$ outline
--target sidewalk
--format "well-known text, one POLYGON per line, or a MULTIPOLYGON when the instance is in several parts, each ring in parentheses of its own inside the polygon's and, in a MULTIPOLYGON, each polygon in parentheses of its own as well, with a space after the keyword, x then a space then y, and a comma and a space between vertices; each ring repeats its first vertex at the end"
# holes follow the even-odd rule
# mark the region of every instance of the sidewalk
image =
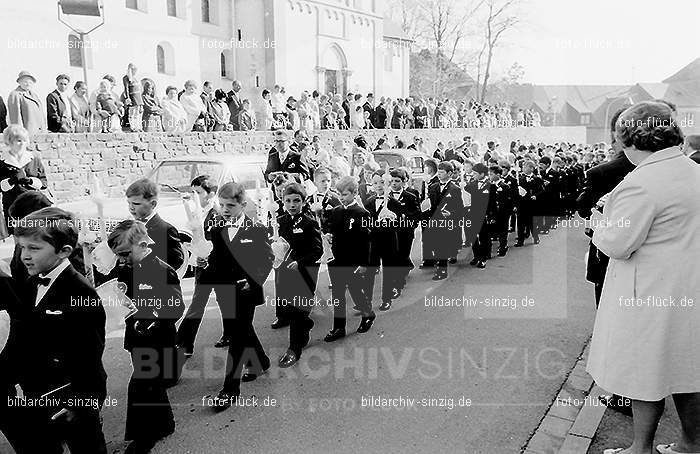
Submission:
MULTIPOLYGON (((633 437, 632 418, 615 411, 609 410, 598 401, 598 395, 607 393, 594 384, 591 377, 585 371, 585 367, 589 348, 587 344, 573 369, 569 373, 556 398, 538 427, 522 451, 525 454, 602 454, 605 449, 614 448, 625 448, 631 445, 633 437)), ((680 423, 672 399, 668 398, 666 402, 666 410, 659 424, 654 445, 672 443, 680 438, 680 423)))

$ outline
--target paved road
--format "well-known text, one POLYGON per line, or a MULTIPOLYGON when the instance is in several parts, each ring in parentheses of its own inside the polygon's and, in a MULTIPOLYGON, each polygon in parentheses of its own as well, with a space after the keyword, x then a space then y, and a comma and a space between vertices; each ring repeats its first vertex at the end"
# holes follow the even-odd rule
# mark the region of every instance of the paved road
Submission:
MULTIPOLYGON (((203 404, 202 396, 218 391, 223 377, 224 353, 210 346, 220 337, 219 312, 213 299, 202 325, 194 357, 189 362, 182 382, 169 392, 176 414, 176 433, 158 445, 155 453, 263 453, 285 451, 291 453, 395 453, 518 453, 555 397, 565 375, 574 364, 591 330, 594 315, 593 288, 585 282, 583 257, 587 242, 581 230, 560 228, 544 237, 541 245, 509 250, 508 257, 491 260, 486 271, 470 267, 463 251, 448 280, 434 284, 429 271, 414 270, 404 293, 388 313, 380 313, 370 333, 354 334, 357 318, 348 318, 353 335, 330 345, 321 341, 332 322, 329 308, 316 311, 312 342, 297 366, 284 371, 276 367, 253 383, 243 384, 243 397, 255 397, 257 406, 234 407, 217 415, 203 404), (397 398, 392 407, 369 406, 379 398, 397 398), (448 298, 466 306, 444 307, 448 298)), ((104 358, 109 376, 109 396, 117 405, 103 409, 105 430, 111 452, 121 452, 127 383, 131 370, 129 358, 122 348, 121 333, 112 321, 104 358)), ((276 360, 286 349, 288 330, 270 330, 275 308, 263 305, 256 314, 255 326, 270 357, 276 360)), ((327 279, 318 285, 321 296, 328 297, 327 279)), ((183 285, 189 298, 193 284, 189 280, 183 285)))

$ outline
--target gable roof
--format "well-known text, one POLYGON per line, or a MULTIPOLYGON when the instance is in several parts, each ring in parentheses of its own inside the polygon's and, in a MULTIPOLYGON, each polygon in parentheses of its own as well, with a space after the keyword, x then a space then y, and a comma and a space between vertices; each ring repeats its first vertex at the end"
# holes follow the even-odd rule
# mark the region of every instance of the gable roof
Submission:
POLYGON ((401 24, 384 17, 383 26, 383 34, 384 38, 395 39, 403 41, 407 41, 411 42, 413 41, 404 31, 401 24))
POLYGON ((663 82, 668 84, 680 82, 696 81, 700 80, 700 58, 696 58, 694 61, 684 67, 676 73, 663 81, 663 82))

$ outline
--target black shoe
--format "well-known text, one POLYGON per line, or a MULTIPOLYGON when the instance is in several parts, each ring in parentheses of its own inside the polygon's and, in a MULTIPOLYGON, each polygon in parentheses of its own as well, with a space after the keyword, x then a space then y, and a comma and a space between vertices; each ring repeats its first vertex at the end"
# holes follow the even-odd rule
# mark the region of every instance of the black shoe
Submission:
POLYGON ((599 401, 607 407, 611 409, 627 416, 632 416, 631 400, 618 395, 599 395, 599 401))
POLYGON ((124 452, 126 454, 145 454, 150 453, 155 446, 158 440, 146 439, 138 439, 130 442, 124 452))
POLYGON ((477 261, 476 267, 481 269, 485 269, 486 267, 486 263, 483 261, 479 261, 478 263, 477 261))
POLYGON ((184 358, 188 359, 193 356, 193 347, 191 346, 186 347, 179 345, 176 346, 178 353, 184 356, 184 358))
POLYGON ((284 327, 289 326, 290 322, 289 320, 284 319, 276 318, 271 325, 272 330, 273 329, 280 329, 284 327))
POLYGON ((436 265, 433 262, 425 261, 418 267, 421 269, 425 269, 432 268, 436 265))
POLYGON ((270 364, 269 359, 266 364, 262 364, 262 370, 260 371, 246 370, 241 377, 241 382, 250 382, 256 380, 258 376, 263 374, 269 369, 271 364, 270 364))
POLYGON ((480 261, 476 258, 473 259, 468 263, 473 266, 478 265, 476 264, 480 261))
POLYGON ((451 264, 456 264, 457 262, 457 258, 455 257, 451 257, 453 258, 449 258, 448 263, 451 264))
POLYGON ((533 244, 538 245, 536 244, 540 244, 540 240, 539 239, 535 239, 534 241, 533 239, 533 244))
POLYGON ((239 395, 239 393, 229 393, 221 390, 214 399, 212 409, 217 412, 223 411, 229 408, 239 395))
POLYGON ((503 249, 499 249, 498 254, 499 257, 505 257, 508 250, 508 247, 507 247, 503 249))
POLYGON ((399 288, 396 287, 392 289, 392 293, 391 297, 392 299, 396 299, 401 296, 402 290, 403 289, 399 288))
POLYGON ((368 331, 372 327, 373 323, 377 316, 373 314, 367 317, 363 317, 357 330, 358 333, 364 333, 368 331))
POLYGON ((344 337, 345 337, 346 334, 344 329, 333 329, 325 336, 324 341, 327 342, 333 342, 344 337))
POLYGON ((523 247, 524 243, 521 241, 516 242, 513 246, 516 247, 523 247))
POLYGON ((230 343, 230 339, 226 338, 222 336, 219 341, 217 341, 214 345, 215 348, 224 348, 228 347, 230 343))
POLYGON ((287 368, 292 366, 299 360, 299 356, 290 350, 286 350, 288 351, 279 359, 278 364, 280 368, 287 368))
POLYGON ((392 302, 390 301, 385 301, 384 303, 383 301, 379 308, 380 311, 386 311, 390 309, 392 305, 392 302))

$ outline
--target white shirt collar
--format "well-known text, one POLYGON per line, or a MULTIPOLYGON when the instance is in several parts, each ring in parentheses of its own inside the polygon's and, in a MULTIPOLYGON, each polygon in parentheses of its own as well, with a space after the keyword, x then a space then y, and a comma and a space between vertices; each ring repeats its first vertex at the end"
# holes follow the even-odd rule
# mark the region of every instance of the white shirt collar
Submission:
POLYGON ((354 200, 349 204, 347 205, 343 205, 345 209, 350 208, 352 206, 357 204, 357 202, 358 201, 354 200))
POLYGON ((62 261, 47 274, 40 273, 38 277, 44 278, 50 278, 52 283, 60 274, 64 270, 70 265, 69 259, 62 259, 62 261))
POLYGON ((33 154, 27 150, 25 148, 18 158, 13 155, 7 150, 3 151, 1 159, 6 163, 18 168, 22 168, 26 165, 33 160, 33 154))
POLYGON ((154 210, 148 217, 146 217, 144 221, 141 221, 145 224, 146 224, 158 213, 154 210))

